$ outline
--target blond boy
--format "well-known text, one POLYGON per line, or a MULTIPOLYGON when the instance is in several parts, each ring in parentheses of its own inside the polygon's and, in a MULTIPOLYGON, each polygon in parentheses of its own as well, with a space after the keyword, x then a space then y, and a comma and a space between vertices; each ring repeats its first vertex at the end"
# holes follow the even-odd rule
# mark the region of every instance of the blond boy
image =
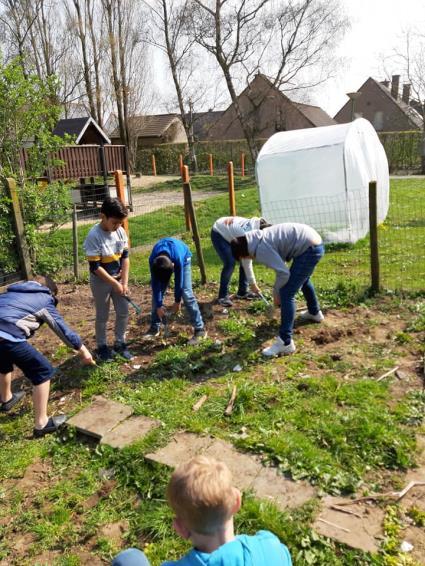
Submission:
MULTIPOLYGON (((292 563, 288 549, 269 531, 260 531, 252 536, 234 534, 233 516, 238 512, 241 506, 241 492, 233 486, 231 474, 227 466, 222 462, 203 456, 197 456, 176 469, 171 478, 167 492, 168 501, 175 514, 173 525, 178 534, 193 543, 193 549, 180 560, 162 563, 165 566, 290 566, 292 563)), ((145 556, 135 549, 129 549, 115 559, 114 566, 133 566, 147 564, 145 556), (139 553, 140 563, 130 560, 137 557, 135 553, 139 553), (130 561, 119 559, 126 553, 130 561)))

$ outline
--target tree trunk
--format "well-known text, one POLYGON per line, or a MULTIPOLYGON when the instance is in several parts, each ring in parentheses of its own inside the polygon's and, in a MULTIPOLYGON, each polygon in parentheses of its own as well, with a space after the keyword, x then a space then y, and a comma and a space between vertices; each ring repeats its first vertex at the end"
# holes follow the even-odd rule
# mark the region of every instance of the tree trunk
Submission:
POLYGON ((93 5, 91 4, 91 0, 86 0, 89 25, 89 31, 92 45, 93 53, 94 74, 95 82, 95 92, 96 120, 101 128, 103 125, 102 98, 102 92, 100 80, 100 71, 99 67, 100 57, 98 44, 94 28, 93 17, 93 5))
POLYGON ((83 21, 82 17, 80 4, 78 0, 73 0, 73 4, 74 4, 77 15, 78 29, 78 36, 80 40, 81 47, 83 60, 83 71, 85 87, 88 100, 89 104, 90 112, 91 116, 96 116, 96 112, 94 104, 92 89, 91 84, 90 71, 87 54, 86 36, 85 34, 83 21))

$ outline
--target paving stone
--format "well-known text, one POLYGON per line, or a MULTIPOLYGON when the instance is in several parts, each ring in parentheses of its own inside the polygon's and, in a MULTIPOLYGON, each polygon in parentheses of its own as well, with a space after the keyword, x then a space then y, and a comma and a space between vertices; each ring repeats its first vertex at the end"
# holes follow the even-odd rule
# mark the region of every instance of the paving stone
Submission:
POLYGON ((71 418, 67 423, 73 426, 79 431, 97 438, 101 438, 109 431, 113 429, 122 421, 133 413, 132 407, 98 396, 93 399, 92 404, 88 406, 71 418))
POLYGON ((180 464, 190 459, 200 453, 204 453, 208 446, 215 440, 208 436, 200 436, 195 434, 182 432, 184 433, 178 433, 174 436, 169 444, 154 453, 144 455, 147 459, 172 467, 176 467, 180 464))
POLYGON ((205 450, 204 455, 223 461, 229 468, 232 474, 234 483, 236 487, 242 490, 246 490, 251 489, 254 481, 262 469, 262 465, 258 459, 254 456, 242 453, 237 450, 229 443, 219 440, 214 440, 212 444, 205 450))
POLYGON ((325 497, 322 503, 322 510, 316 519, 313 528, 320 534, 347 545, 353 548, 359 549, 368 552, 377 552, 383 533, 382 527, 384 516, 384 511, 377 506, 362 502, 343 506, 342 509, 356 513, 356 515, 342 512, 331 508, 331 506, 348 501, 347 499, 332 497, 325 497), (326 523, 320 520, 328 521, 326 523))
POLYGON ((273 468, 262 467, 259 474, 255 479, 251 487, 258 498, 271 500, 279 509, 283 510, 300 506, 310 499, 316 496, 316 490, 308 482, 302 481, 293 481, 284 477, 277 469, 273 468))
POLYGON ((107 444, 115 448, 122 448, 131 444, 137 440, 144 437, 153 429, 160 425, 160 421, 143 416, 137 416, 126 419, 120 423, 113 429, 105 433, 100 442, 102 444, 107 444))

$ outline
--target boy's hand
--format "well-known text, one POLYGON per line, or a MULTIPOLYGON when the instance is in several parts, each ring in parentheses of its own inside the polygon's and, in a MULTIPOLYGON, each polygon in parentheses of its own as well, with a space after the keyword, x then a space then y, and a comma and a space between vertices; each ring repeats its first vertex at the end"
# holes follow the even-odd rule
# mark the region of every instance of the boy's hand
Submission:
POLYGON ((112 285, 113 289, 117 294, 124 295, 124 288, 122 284, 118 281, 114 281, 114 282, 112 285))
POLYGON ((166 311, 164 307, 162 305, 160 308, 159 306, 156 310, 157 315, 160 319, 161 321, 166 315, 166 311))
POLYGON ((123 291, 123 295, 128 295, 129 291, 128 286, 128 284, 122 284, 123 291))
POLYGON ((254 293, 259 294, 261 293, 261 289, 258 287, 256 283, 252 283, 250 286, 251 291, 254 293))
POLYGON ((281 305, 280 297, 278 295, 274 294, 273 298, 273 302, 276 307, 280 307, 281 305))
POLYGON ((84 365, 96 365, 94 360, 91 354, 87 348, 86 348, 83 344, 78 352, 78 354, 81 360, 84 365))
POLYGON ((175 302, 171 307, 171 312, 174 314, 178 313, 180 311, 181 305, 180 303, 175 302))

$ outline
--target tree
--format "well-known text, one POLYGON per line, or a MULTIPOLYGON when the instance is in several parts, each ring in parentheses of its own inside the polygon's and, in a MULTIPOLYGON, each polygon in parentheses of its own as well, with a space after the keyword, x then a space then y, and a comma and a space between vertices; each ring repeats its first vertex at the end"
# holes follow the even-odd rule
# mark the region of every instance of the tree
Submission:
POLYGON ((236 92, 236 84, 242 79, 247 83, 260 69, 270 80, 272 87, 307 88, 322 81, 325 77, 309 79, 310 72, 328 57, 347 27, 347 22, 340 12, 338 0, 287 0, 281 1, 263 0, 192 0, 192 25, 197 43, 214 56, 225 80, 229 94, 249 148, 253 161, 257 153, 255 138, 255 122, 247 117, 263 101, 251 99, 251 109, 245 110, 240 106, 236 92))

